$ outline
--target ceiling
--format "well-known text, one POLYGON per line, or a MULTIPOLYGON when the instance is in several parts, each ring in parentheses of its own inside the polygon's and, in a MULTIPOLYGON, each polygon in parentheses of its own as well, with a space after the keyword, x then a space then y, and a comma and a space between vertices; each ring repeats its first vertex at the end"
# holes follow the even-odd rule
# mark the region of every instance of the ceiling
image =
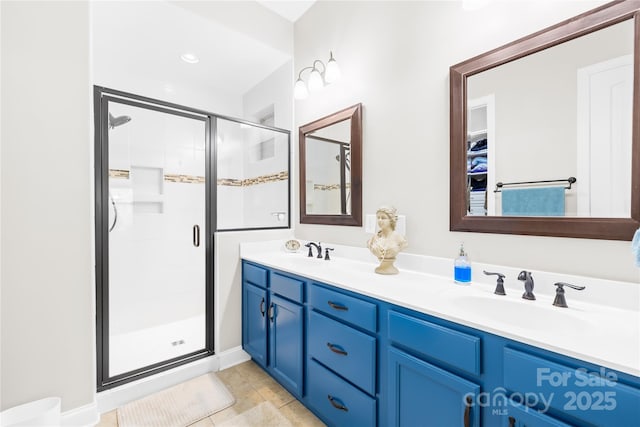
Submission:
POLYGON ((315 0, 300 0, 294 1, 267 0, 263 1, 256 1, 260 4, 292 22, 294 22, 304 14, 315 2, 315 0))
MULTIPOLYGON (((168 88, 186 83, 199 90, 211 89, 231 94, 243 94, 292 58, 289 55, 262 42, 184 8, 164 1, 92 1, 92 47, 94 78, 96 84, 110 86, 124 80, 136 78, 168 88), (199 57, 200 63, 188 65, 179 58, 183 53, 193 53, 199 57)), ((303 12, 301 6, 309 2, 275 1, 277 2, 260 2, 271 9, 275 8, 292 18, 303 12)))

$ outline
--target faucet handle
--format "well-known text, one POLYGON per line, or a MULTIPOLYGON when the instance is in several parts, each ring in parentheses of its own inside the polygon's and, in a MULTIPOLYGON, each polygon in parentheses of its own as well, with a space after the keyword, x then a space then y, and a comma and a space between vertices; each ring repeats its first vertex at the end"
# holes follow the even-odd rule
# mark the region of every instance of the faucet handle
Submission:
POLYGON ((306 243, 308 244, 303 245, 309 249, 308 252, 308 257, 312 257, 313 256, 311 243, 306 243))
POLYGON ((504 278, 506 277, 504 274, 495 272, 489 272, 483 269, 483 273, 486 275, 495 275, 499 277, 497 277, 496 288, 493 294, 502 295, 506 295, 506 293, 504 289, 504 278))
POLYGON ((335 249, 333 248, 325 248, 325 255, 324 259, 326 260, 330 260, 329 253, 329 251, 333 251, 335 249))
POLYGON ((556 289, 556 295, 552 305, 564 308, 569 308, 566 302, 564 286, 577 290, 583 290, 587 287, 583 286, 579 286, 564 282, 558 282, 554 284, 557 288, 556 289))

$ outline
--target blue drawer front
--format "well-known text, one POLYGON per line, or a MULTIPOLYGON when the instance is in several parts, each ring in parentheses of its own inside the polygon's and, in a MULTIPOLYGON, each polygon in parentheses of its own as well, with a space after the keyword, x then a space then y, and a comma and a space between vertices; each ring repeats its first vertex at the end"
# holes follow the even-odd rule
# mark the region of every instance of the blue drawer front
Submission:
POLYGON ((327 424, 338 427, 376 426, 376 401, 320 365, 311 359, 308 365, 308 396, 311 406, 316 409, 327 424))
POLYGON ((330 319, 316 312, 311 311, 309 316, 308 333, 308 354, 370 394, 375 395, 376 363, 376 339, 336 321, 330 319))
POLYGON ((603 369, 602 372, 607 378, 591 375, 586 371, 560 364, 509 348, 504 348, 504 384, 508 391, 522 393, 532 393, 545 398, 550 407, 591 424, 601 426, 625 426, 638 425, 640 418, 640 390, 615 382, 615 375, 612 371, 603 369))
POLYGON ((247 281, 255 285, 265 288, 267 287, 267 270, 245 262, 243 265, 243 280, 247 281))
POLYGON ((481 372, 480 355, 480 338, 437 325, 423 320, 395 312, 389 312, 388 318, 389 326, 389 339, 401 345, 478 376, 481 372))
POLYGON ((299 303, 303 303, 303 288, 304 282, 300 280, 289 277, 276 272, 271 273, 270 287, 271 291, 279 295, 299 303))
POLYGON ((502 418, 501 427, 572 427, 571 425, 567 424, 543 414, 535 410, 526 407, 521 404, 510 399, 506 400, 506 410, 502 418))
POLYGON ((376 305, 344 294, 315 285, 309 286, 309 302, 315 309, 323 312, 371 332, 376 332, 377 328, 377 320, 376 322, 377 309, 376 305))

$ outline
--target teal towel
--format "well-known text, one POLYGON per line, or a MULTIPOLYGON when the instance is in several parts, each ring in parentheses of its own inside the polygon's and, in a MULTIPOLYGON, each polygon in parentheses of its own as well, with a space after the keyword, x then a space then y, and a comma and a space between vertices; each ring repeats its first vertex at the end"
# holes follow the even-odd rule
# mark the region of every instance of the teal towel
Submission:
POLYGON ((632 250, 635 260, 636 266, 640 267, 640 229, 638 229, 635 233, 633 238, 632 241, 632 250))
POLYGON ((565 188, 561 186, 547 187, 508 189, 502 189, 502 215, 507 216, 565 216, 565 188))

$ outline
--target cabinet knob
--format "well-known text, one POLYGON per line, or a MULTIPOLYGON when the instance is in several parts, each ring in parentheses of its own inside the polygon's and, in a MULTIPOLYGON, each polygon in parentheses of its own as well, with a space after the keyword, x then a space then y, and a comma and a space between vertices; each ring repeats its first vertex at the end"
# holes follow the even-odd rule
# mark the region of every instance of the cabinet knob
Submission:
POLYGON ((260 309, 259 307, 262 317, 266 316, 265 315, 265 311, 264 307, 265 299, 263 296, 260 303, 260 309))

